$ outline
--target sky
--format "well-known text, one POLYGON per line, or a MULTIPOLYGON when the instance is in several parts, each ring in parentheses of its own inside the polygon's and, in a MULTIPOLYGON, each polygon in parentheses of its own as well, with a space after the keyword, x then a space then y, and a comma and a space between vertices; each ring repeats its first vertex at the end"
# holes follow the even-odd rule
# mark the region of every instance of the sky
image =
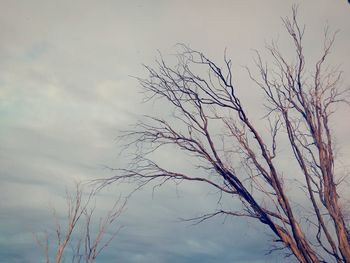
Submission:
MULTIPOLYGON (((54 205, 63 214, 65 190, 71 188, 75 181, 103 178, 113 175, 105 166, 123 167, 127 159, 120 153, 121 147, 116 140, 121 130, 128 128, 146 113, 155 114, 161 110, 154 105, 142 103, 142 89, 133 76, 142 77, 147 75, 141 64, 152 65, 159 51, 167 57, 175 52, 177 43, 184 43, 218 61, 223 58, 224 49, 232 59, 234 77, 248 106, 257 111, 260 99, 242 66, 252 66, 253 49, 262 50, 271 39, 277 39, 287 52, 291 51, 280 18, 289 15, 294 1, 267 0, 263 1, 166 1, 117 1, 38 1, 0 0, 0 236, 0 262, 44 262, 44 255, 32 236, 54 227, 51 210, 54 205)), ((96 262, 154 263, 163 262, 281 262, 280 254, 266 255, 271 238, 267 230, 248 220, 233 218, 218 218, 197 225, 181 222, 178 218, 189 218, 214 208, 217 200, 210 195, 207 187, 195 184, 183 184, 178 187, 170 184, 156 190, 153 195, 151 186, 133 194, 117 224, 125 227, 96 262)), ((350 85, 350 64, 348 49, 350 45, 350 5, 344 0, 298 1, 300 20, 306 24, 305 51, 310 61, 315 61, 322 48, 321 43, 324 25, 328 24, 332 30, 339 30, 330 62, 341 65, 344 72, 344 86, 350 85)), ((341 108, 333 123, 341 158, 346 161, 350 155, 350 143, 347 137, 350 131, 350 123, 345 120, 350 108, 341 108)), ((97 202, 102 213, 117 197, 128 193, 133 186, 121 185, 109 187, 97 202)), ((185 160, 165 155, 163 161, 175 166, 186 165, 185 160)))

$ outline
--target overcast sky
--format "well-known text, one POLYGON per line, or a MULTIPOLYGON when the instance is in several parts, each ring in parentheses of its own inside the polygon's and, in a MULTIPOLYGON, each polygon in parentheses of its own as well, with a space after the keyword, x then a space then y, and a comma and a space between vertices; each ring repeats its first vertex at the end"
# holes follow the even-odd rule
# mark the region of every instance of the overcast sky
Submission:
MULTIPOLYGON (((254 49, 262 50, 269 40, 278 39, 282 46, 287 43, 280 18, 289 15, 293 1, 268 0, 264 1, 164 1, 106 1, 70 1, 0 0, 0 230, 0 262, 43 262, 43 254, 34 241, 33 235, 53 226, 50 206, 62 207, 65 187, 71 187, 75 180, 106 177, 112 175, 103 166, 124 166, 125 160, 119 155, 120 147, 115 140, 121 130, 136 122, 145 111, 156 115, 157 107, 141 104, 141 88, 132 76, 146 76, 141 63, 152 64, 159 49, 165 56, 175 52, 175 43, 185 43, 217 60, 222 59, 225 48, 232 59, 235 78, 249 105, 259 104, 253 85, 248 81, 242 66, 251 64, 254 49)), ((103 254, 98 262, 152 263, 169 262, 282 262, 278 254, 265 256, 270 238, 267 230, 241 219, 215 219, 196 226, 177 221, 181 217, 190 217, 214 207, 215 203, 205 187, 185 184, 178 188, 168 185, 152 194, 148 187, 134 195, 119 223, 125 226, 110 248, 103 254)), ((300 20, 306 24, 305 50, 310 60, 315 59, 321 50, 323 27, 327 22, 332 30, 340 29, 331 61, 342 66, 344 73, 344 85, 349 85, 350 7, 346 0, 300 1, 300 20)), ((347 136, 350 132, 347 109, 341 109, 334 125, 342 158, 347 159, 350 155, 350 145, 347 136)), ((107 207, 106 202, 127 191, 127 186, 110 188, 100 206, 107 207)), ((180 166, 182 161, 169 156, 164 158, 180 166)))

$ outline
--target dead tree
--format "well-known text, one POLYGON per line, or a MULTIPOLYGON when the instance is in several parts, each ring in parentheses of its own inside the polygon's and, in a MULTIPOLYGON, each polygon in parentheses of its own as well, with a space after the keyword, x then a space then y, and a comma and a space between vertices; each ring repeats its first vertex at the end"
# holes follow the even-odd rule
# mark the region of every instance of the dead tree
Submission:
POLYGON ((264 92, 267 110, 265 120, 270 130, 265 133, 261 125, 253 122, 239 95, 240 88, 233 85, 232 61, 225 56, 223 67, 219 65, 202 53, 183 45, 177 56, 177 66, 171 66, 160 56, 155 67, 145 66, 149 74, 148 79, 139 79, 148 100, 162 100, 174 109, 172 119, 149 116, 125 136, 132 141, 127 146, 135 145, 139 151, 130 169, 119 169, 119 174, 106 180, 105 184, 123 180, 137 181, 143 184, 155 181, 158 185, 170 180, 204 182, 233 198, 240 200, 242 207, 234 211, 219 210, 198 218, 202 220, 221 214, 236 216, 245 216, 257 220, 268 227, 276 237, 275 242, 301 262, 350 262, 350 235, 340 203, 339 182, 335 171, 336 163, 334 149, 334 140, 329 122, 338 104, 345 101, 348 90, 344 89, 340 86, 341 73, 338 69, 327 66, 327 60, 336 35, 325 30, 322 54, 312 69, 306 69, 306 59, 303 48, 303 39, 305 28, 297 22, 297 11, 294 7, 291 18, 281 19, 294 46, 294 58, 291 63, 274 42, 266 48, 272 59, 272 64, 266 64, 258 51, 255 60, 258 72, 254 74, 251 70, 247 69, 250 79, 264 92), (166 145, 176 147, 194 158, 197 170, 196 175, 168 169, 152 160, 152 153, 166 145), (292 156, 291 167, 287 168, 279 165, 279 161, 292 156), (285 182, 295 182, 299 189, 288 190, 285 182), (297 209, 301 190, 306 197, 297 209))
POLYGON ((54 248, 55 252, 51 253, 51 240, 47 231, 45 237, 41 239, 37 237, 37 242, 44 250, 47 263, 53 262, 58 263, 63 262, 66 254, 70 258, 72 263, 93 263, 97 257, 110 243, 116 236, 119 231, 120 227, 112 230, 115 222, 121 214, 126 202, 121 203, 119 198, 105 216, 100 218, 97 230, 92 228, 96 226, 93 222, 95 207, 90 204, 94 201, 96 192, 92 190, 85 199, 81 184, 76 184, 75 192, 71 194, 67 192, 66 198, 68 207, 66 216, 66 220, 60 220, 56 210, 53 211, 56 227, 55 228, 57 245, 54 248), (65 223, 63 225, 61 221, 65 223), (107 232, 109 229, 110 233, 107 232))

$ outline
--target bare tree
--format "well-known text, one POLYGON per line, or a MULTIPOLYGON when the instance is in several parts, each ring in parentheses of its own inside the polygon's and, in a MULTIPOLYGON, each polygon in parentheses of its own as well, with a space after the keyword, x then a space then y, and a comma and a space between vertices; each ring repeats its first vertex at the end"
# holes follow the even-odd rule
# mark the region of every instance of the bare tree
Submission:
POLYGON ((268 227, 276 237, 275 244, 280 244, 277 249, 284 249, 301 262, 350 262, 350 236, 340 202, 339 189, 340 180, 335 171, 334 139, 330 125, 331 117, 339 103, 346 101, 347 90, 340 86, 341 73, 338 69, 329 67, 326 62, 331 50, 336 34, 330 34, 327 27, 324 33, 323 49, 320 58, 311 69, 306 69, 306 61, 303 48, 303 39, 305 28, 297 22, 297 8, 293 7, 291 18, 281 19, 294 46, 294 55, 291 63, 273 41, 267 48, 273 62, 268 65, 257 51, 255 62, 258 70, 255 74, 247 68, 249 77, 265 94, 267 112, 264 119, 270 128, 269 133, 262 130, 260 125, 253 122, 239 95, 239 88, 233 85, 232 62, 225 55, 224 66, 220 66, 202 53, 183 45, 177 56, 177 66, 169 66, 160 55, 156 67, 145 66, 149 74, 148 79, 138 79, 144 89, 148 100, 162 100, 174 109, 172 119, 150 116, 136 125, 136 128, 126 134, 126 138, 131 140, 127 146, 136 145, 138 151, 130 169, 118 169, 118 175, 105 180, 104 184, 125 180, 137 181, 142 185, 151 182, 162 184, 167 181, 189 181, 204 182, 219 190, 222 194, 239 200, 243 206, 234 211, 220 209, 195 219, 201 221, 220 214, 253 218, 268 227), (166 145, 170 145, 193 157, 198 170, 194 174, 167 169, 160 164, 152 160, 152 153, 166 145), (280 160, 293 156, 292 167, 287 168, 280 165, 280 160), (286 183, 295 183, 300 189, 288 190, 286 183), (304 193, 306 198, 301 201, 300 190, 304 193))
POLYGON ((68 208, 67 211, 67 217, 64 221, 65 227, 63 227, 55 208, 53 211, 56 227, 55 227, 57 246, 55 246, 55 251, 53 256, 50 252, 50 239, 48 233, 45 231, 45 237, 41 239, 37 237, 38 244, 44 249, 46 261, 48 263, 53 262, 58 263, 63 262, 64 256, 66 254, 70 255, 72 263, 78 263, 82 262, 89 263, 93 263, 97 257, 110 243, 115 237, 119 231, 120 227, 111 231, 111 234, 106 231, 111 229, 109 228, 114 227, 114 223, 121 213, 126 204, 125 200, 122 204, 120 198, 116 201, 111 209, 107 213, 104 218, 100 218, 97 230, 91 230, 94 226, 93 222, 95 207, 90 204, 94 201, 94 199, 96 192, 92 190, 84 199, 84 193, 81 184, 76 184, 75 191, 72 195, 67 191, 66 199, 68 208), (71 248, 71 251, 67 253, 67 248, 71 248))

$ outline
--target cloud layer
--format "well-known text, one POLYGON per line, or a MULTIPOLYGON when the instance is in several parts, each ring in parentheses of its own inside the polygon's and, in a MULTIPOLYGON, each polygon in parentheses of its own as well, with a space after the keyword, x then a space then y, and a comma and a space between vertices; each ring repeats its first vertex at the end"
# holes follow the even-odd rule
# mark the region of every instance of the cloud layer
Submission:
MULTIPOLYGON (((42 262, 43 255, 31 235, 53 225, 49 205, 63 207, 64 188, 71 185, 74 180, 98 178, 112 175, 103 166, 123 166, 125 161, 119 155, 120 150, 115 142, 118 132, 134 122, 145 112, 153 113, 158 110, 154 106, 141 104, 142 98, 138 84, 132 76, 145 76, 141 63, 152 64, 159 49, 166 55, 173 53, 175 43, 183 42, 217 60, 221 59, 225 48, 233 59, 235 75, 243 97, 253 110, 260 111, 256 107, 258 96, 253 96, 251 91, 254 87, 247 81, 242 65, 251 65, 252 48, 263 49, 266 42, 278 36, 281 46, 285 44, 280 18, 289 14, 292 1, 200 1, 0 1, 0 116, 0 209, 0 262, 42 262)), ((153 198, 149 188, 135 194, 120 220, 125 228, 98 262, 138 262, 282 262, 278 255, 262 256, 267 249, 270 238, 265 230, 248 221, 228 219, 223 225, 223 217, 197 226, 177 222, 179 217, 191 217, 215 207, 216 199, 207 195, 208 188, 192 184, 178 187, 180 194, 170 185, 158 190, 153 198)), ((332 29, 340 29, 332 60, 341 65, 345 72, 350 72, 350 63, 346 56, 350 41, 350 6, 344 1, 308 1, 300 4, 300 17, 307 26, 305 47, 311 59, 315 59, 322 48, 315 39, 321 39, 324 24, 328 22, 332 29)), ((349 109, 341 109, 334 125, 343 158, 350 156, 350 143, 346 138, 350 130, 349 122, 343 121, 349 109)), ((120 192, 129 190, 126 185, 124 189, 112 188, 101 202, 103 207, 120 192)), ((344 83, 348 85, 350 78, 345 76, 344 83)), ((168 160, 175 161, 172 156, 167 156, 168 160)))

